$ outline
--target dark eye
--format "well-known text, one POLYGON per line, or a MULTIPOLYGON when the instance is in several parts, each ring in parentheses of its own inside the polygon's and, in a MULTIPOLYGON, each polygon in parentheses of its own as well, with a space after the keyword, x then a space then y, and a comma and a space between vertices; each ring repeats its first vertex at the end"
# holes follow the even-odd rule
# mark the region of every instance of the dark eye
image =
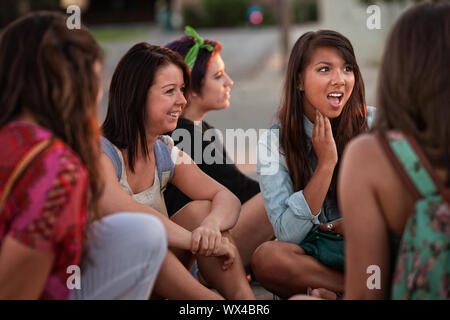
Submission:
POLYGON ((181 87, 180 90, 182 93, 185 93, 186 89, 185 87, 181 87))
POLYGON ((166 93, 167 94, 172 94, 174 91, 173 87, 172 89, 167 90, 166 93))
POLYGON ((345 72, 352 72, 353 70, 352 66, 346 66, 344 69, 345 72))
POLYGON ((329 71, 329 68, 327 67, 322 67, 317 71, 320 72, 324 72, 329 71))

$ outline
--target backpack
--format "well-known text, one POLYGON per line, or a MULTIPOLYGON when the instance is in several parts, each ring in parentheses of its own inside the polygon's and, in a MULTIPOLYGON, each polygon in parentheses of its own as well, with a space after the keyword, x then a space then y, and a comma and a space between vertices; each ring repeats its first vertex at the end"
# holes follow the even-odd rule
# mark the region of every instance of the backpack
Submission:
MULTIPOLYGON (((171 152, 168 146, 159 138, 156 142, 154 146, 154 150, 156 162, 157 171, 160 184, 160 190, 162 199, 163 211, 162 213, 167 216, 167 210, 165 207, 165 203, 163 193, 166 188, 168 182, 172 179, 174 172, 174 164, 171 158, 171 152)), ((118 154, 113 144, 109 140, 102 136, 101 142, 102 146, 102 151, 110 158, 113 163, 116 173, 118 180, 120 181, 122 170, 122 165, 118 154)))
POLYGON ((380 140, 389 158, 405 183, 416 199, 414 210, 408 219, 402 236, 392 280, 391 299, 418 299, 423 300, 450 299, 450 196, 448 192, 436 177, 431 166, 417 144, 412 137, 397 131, 379 135, 380 140))

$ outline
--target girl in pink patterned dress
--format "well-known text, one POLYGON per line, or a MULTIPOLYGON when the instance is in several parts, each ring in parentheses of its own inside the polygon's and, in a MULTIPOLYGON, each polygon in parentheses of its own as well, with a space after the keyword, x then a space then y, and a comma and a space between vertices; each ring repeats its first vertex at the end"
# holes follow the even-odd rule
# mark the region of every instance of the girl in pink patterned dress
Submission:
POLYGON ((99 72, 102 59, 100 48, 85 29, 69 31, 66 26, 65 17, 57 13, 41 12, 28 15, 10 24, 3 32, 0 48, 0 103, 2 110, 0 117, 0 194, 6 198, 0 209, 0 299, 66 299, 69 294, 67 279, 73 272, 67 272, 69 266, 79 264, 82 255, 83 241, 83 229, 86 222, 88 208, 92 214, 89 219, 96 220, 95 204, 101 192, 101 179, 98 179, 99 133, 96 115, 97 104, 101 93, 99 72), (23 168, 22 172, 11 185, 10 180, 28 155, 31 159, 23 168), (41 143, 49 144, 32 156, 28 153, 41 143))
POLYGON ((97 108, 101 95, 100 71, 103 58, 100 48, 85 28, 69 30, 66 25, 66 16, 49 12, 37 12, 17 20, 3 31, 0 47, 0 144, 2 151, 0 155, 0 299, 148 299, 157 274, 167 251, 167 242, 164 227, 155 217, 140 213, 118 212, 116 206, 108 217, 103 216, 100 200, 104 187, 100 162, 100 131, 97 115, 97 108))

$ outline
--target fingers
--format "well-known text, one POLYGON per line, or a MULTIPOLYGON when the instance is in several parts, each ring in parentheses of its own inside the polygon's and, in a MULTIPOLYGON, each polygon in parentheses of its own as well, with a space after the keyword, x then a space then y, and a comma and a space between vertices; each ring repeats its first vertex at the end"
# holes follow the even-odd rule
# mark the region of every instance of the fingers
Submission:
POLYGON ((319 133, 319 113, 320 115, 319 111, 316 110, 314 125, 313 132, 313 138, 318 137, 319 133))
POLYGON ((232 265, 234 261, 235 257, 235 251, 233 250, 233 246, 227 241, 226 247, 227 251, 225 255, 225 260, 222 266, 222 268, 224 271, 230 268, 232 265))
POLYGON ((325 116, 324 123, 324 133, 327 138, 333 138, 333 135, 330 120, 326 117, 325 116))
POLYGON ((202 236, 200 244, 201 250, 200 248, 199 254, 201 255, 205 255, 209 248, 209 244, 210 242, 208 237, 202 236))
POLYGON ((326 137, 325 136, 326 124, 326 120, 330 121, 324 116, 316 109, 316 114, 313 131, 313 137, 320 138, 326 137))
POLYGON ((325 138, 325 125, 324 116, 319 112, 318 111, 319 115, 319 137, 323 138, 324 136, 325 138))
POLYGON ((208 249, 205 255, 207 256, 211 256, 212 255, 217 251, 219 243, 221 240, 221 234, 219 233, 217 234, 213 234, 210 238, 209 248, 208 249))
POLYGON ((199 249, 201 237, 201 234, 195 231, 192 233, 191 244, 191 252, 196 255, 199 249))
POLYGON ((202 227, 200 227, 192 232, 191 247, 191 253, 206 256, 210 256, 214 254, 218 251, 220 243, 222 236, 220 232, 213 231, 202 227))

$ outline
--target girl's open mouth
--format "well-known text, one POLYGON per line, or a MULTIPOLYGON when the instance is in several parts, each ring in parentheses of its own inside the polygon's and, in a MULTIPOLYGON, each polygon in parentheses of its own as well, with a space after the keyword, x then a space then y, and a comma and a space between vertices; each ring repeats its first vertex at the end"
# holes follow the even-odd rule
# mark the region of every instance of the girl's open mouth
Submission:
POLYGON ((342 99, 343 99, 343 93, 339 92, 333 92, 329 94, 328 93, 327 98, 328 100, 331 105, 336 108, 339 107, 340 107, 342 99))

